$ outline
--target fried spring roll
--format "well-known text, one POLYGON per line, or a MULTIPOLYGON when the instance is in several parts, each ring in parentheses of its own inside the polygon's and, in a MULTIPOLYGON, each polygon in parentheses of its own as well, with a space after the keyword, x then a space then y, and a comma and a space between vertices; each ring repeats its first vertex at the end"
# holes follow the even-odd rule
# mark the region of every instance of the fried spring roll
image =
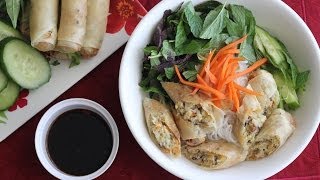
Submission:
POLYGON ((172 116, 170 110, 163 104, 158 101, 153 99, 145 98, 143 102, 147 127, 150 135, 153 140, 160 148, 163 152, 172 155, 176 157, 181 155, 181 148, 180 135, 172 116))
POLYGON ((279 104, 280 100, 280 96, 278 91, 277 89, 277 85, 272 75, 272 74, 267 71, 263 70, 258 70, 253 73, 252 74, 253 78, 248 82, 251 86, 253 90, 262 94, 261 96, 257 96, 257 98, 266 116, 269 117, 273 110, 277 108, 279 104))
POLYGON ((212 141, 206 142, 198 146, 193 147, 187 146, 184 147, 182 151, 186 158, 188 159, 199 166, 200 166, 207 169, 222 169, 230 167, 243 161, 244 161, 245 157, 243 154, 247 155, 246 154, 242 149, 234 144, 226 142, 227 141, 221 140, 217 140, 219 141, 212 141))
POLYGON ((213 104, 208 98, 200 94, 191 95, 192 89, 187 86, 178 83, 168 82, 162 82, 162 86, 172 100, 175 104, 174 110, 172 110, 175 118, 175 121, 180 132, 182 140, 193 141, 192 143, 197 142, 196 144, 201 143, 208 132, 217 131, 217 121, 218 121, 224 118, 224 112, 213 104))
POLYGON ((98 52, 102 44, 105 32, 106 32, 107 18, 108 13, 109 9, 110 0, 89 0, 88 3, 87 15, 86 32, 83 45, 80 52, 83 57, 90 57, 95 56, 98 52))
MULTIPOLYGON (((257 100, 256 96, 250 95, 245 95, 242 101, 242 105, 240 107, 238 112, 237 113, 238 120, 236 120, 234 125, 233 128, 234 135, 236 136, 239 143, 244 149, 248 149, 250 147, 254 140, 255 136, 256 136, 263 125, 267 117, 263 115, 263 111, 258 100, 257 100)), ((249 85, 246 87, 252 91, 252 87, 249 85)))
POLYGON ((247 160, 255 160, 263 158, 268 156, 279 149, 286 141, 291 135, 295 129, 295 122, 291 114, 281 109, 275 109, 270 116, 266 121, 258 135, 256 137, 255 141, 251 147, 250 148, 247 160))
POLYGON ((30 31, 31 45, 37 49, 41 51, 49 51, 54 49, 56 44, 57 38, 57 34, 58 12, 58 5, 59 1, 57 0, 31 0, 30 24, 30 31))
POLYGON ((57 45, 55 50, 65 53, 71 53, 75 52, 80 51, 81 47, 82 47, 86 30, 87 5, 87 0, 76 0, 78 1, 70 0, 62 0, 61 3, 61 14, 59 27, 58 34, 58 38, 57 45))

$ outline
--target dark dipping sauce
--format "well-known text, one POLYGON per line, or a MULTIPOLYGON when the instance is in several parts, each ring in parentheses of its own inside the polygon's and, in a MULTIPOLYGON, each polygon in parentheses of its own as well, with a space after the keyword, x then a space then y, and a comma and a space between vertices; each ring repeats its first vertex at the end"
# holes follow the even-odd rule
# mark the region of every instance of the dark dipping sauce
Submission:
POLYGON ((89 110, 79 109, 71 110, 64 113, 59 116, 52 125, 49 131, 47 139, 47 146, 49 153, 51 159, 58 169, 70 175, 81 176, 90 174, 102 167, 109 158, 113 145, 113 141, 110 128, 105 120, 98 114, 89 110))

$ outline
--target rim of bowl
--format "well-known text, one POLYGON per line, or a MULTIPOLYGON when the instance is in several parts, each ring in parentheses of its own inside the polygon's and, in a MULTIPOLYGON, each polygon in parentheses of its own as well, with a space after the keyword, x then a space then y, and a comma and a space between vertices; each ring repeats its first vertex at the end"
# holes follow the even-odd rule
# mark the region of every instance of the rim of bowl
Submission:
POLYGON ((72 98, 60 102, 56 104, 46 111, 46 112, 41 118, 36 130, 35 137, 35 147, 38 158, 45 169, 51 174, 57 178, 62 179, 72 179, 79 180, 92 179, 96 178, 105 172, 112 164, 116 156, 119 146, 119 135, 117 126, 113 118, 109 112, 105 108, 99 104, 93 101, 87 99, 79 98, 72 98), (87 175, 81 176, 76 176, 64 173, 64 172, 58 169, 50 159, 49 154, 47 150, 46 143, 46 138, 50 128, 56 118, 63 113, 74 109, 85 109, 93 111, 101 116, 105 120, 109 127, 111 131, 113 140, 113 145, 112 150, 109 157, 105 163, 99 169, 92 173, 87 175))
MULTIPOLYGON (((122 65, 126 62, 126 57, 128 52, 133 40, 132 40, 140 30, 146 24, 150 18, 151 14, 158 13, 158 9, 164 7, 171 8, 165 5, 168 4, 170 0, 163 0, 160 2, 149 11, 139 23, 136 27, 127 43, 126 47, 124 51, 120 66, 119 77, 119 94, 121 107, 127 124, 132 134, 137 142, 144 151, 153 161, 159 165, 164 169, 174 175, 180 178, 186 178, 183 172, 178 172, 168 167, 157 160, 148 149, 148 148, 144 146, 142 141, 138 138, 134 132, 134 128, 131 123, 126 120, 131 118, 127 116, 128 109, 125 108, 123 104, 125 101, 123 94, 127 93, 122 87, 122 82, 124 82, 123 78, 125 70, 122 65)), ((290 164, 300 155, 310 142, 316 131, 320 123, 319 117, 318 120, 315 124, 314 128, 309 130, 312 132, 306 137, 306 141, 295 152, 288 160, 267 173, 260 175, 261 179, 265 179, 281 171, 290 164)), ((302 19, 294 10, 281 0, 269 0, 273 1, 290 13, 290 17, 291 16, 302 25, 303 28, 306 33, 305 35, 311 40, 312 46, 318 47, 317 42, 311 30, 302 19)), ((318 56, 317 61, 320 61, 320 49, 316 55, 318 56)), ((320 116, 320 108, 317 115, 320 116)), ((179 0, 180 3, 184 2, 183 0, 179 0)))

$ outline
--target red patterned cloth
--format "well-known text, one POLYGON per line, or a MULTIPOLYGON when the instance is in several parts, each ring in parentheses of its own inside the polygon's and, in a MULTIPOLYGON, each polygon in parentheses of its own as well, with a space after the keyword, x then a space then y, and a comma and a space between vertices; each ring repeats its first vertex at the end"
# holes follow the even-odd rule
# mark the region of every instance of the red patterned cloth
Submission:
MULTIPOLYGON (((135 179, 139 180, 148 179, 177 179, 176 177, 167 172, 150 159, 138 145, 131 134, 126 124, 121 110, 118 93, 118 74, 121 58, 124 48, 122 47, 83 79, 53 102, 0 144, 0 180, 23 179, 28 179, 32 180, 43 179, 54 179, 42 166, 37 158, 34 146, 34 138, 36 127, 41 117, 47 109, 56 103, 64 99, 80 97, 90 99, 99 103, 105 107, 113 116, 119 129, 120 137, 120 147, 116 158, 109 170, 97 179, 135 179), (96 88, 90 88, 94 82, 96 88)), ((282 171, 270 178, 271 179, 320 179, 320 134, 319 128, 311 142, 301 155, 295 161, 282 171)), ((307 23, 317 38, 318 43, 320 43, 320 0, 285 0, 285 2, 295 10, 307 23)), ((149 10, 160 0, 139 0, 146 9, 149 10)))

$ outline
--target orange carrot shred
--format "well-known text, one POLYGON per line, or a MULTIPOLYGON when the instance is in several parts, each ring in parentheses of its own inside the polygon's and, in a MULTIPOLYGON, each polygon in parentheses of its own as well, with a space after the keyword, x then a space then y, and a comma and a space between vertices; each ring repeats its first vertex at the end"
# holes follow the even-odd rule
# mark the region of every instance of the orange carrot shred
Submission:
POLYGON ((237 94, 235 87, 234 89, 234 84, 235 83, 231 82, 231 87, 233 90, 233 96, 234 106, 237 112, 238 110, 239 112, 239 108, 240 104, 239 106, 240 102, 239 104, 239 98, 237 94))
POLYGON ((176 73, 181 83, 192 87, 198 88, 204 91, 207 91, 211 93, 216 96, 218 97, 216 98, 224 99, 225 97, 226 96, 222 93, 213 88, 197 83, 190 82, 183 79, 181 75, 177 66, 178 65, 174 65, 176 73))
POLYGON ((267 62, 267 60, 268 59, 264 58, 262 59, 261 59, 255 62, 255 63, 245 70, 236 74, 235 75, 228 78, 226 82, 227 83, 229 83, 235 79, 237 79, 237 78, 245 75, 255 70, 267 62))
POLYGON ((241 100, 241 96, 240 92, 252 95, 260 96, 260 93, 246 88, 239 85, 234 82, 234 80, 255 70, 267 62, 267 59, 261 59, 257 61, 245 70, 240 72, 236 72, 239 67, 239 62, 246 59, 237 55, 240 53, 239 44, 243 43, 246 40, 247 36, 245 36, 229 44, 222 48, 215 54, 215 50, 211 51, 208 54, 204 63, 201 69, 197 75, 197 82, 190 82, 184 79, 180 73, 177 65, 174 66, 175 70, 180 82, 183 84, 194 88, 191 94, 195 94, 198 92, 204 93, 210 97, 212 102, 218 107, 222 107, 222 103, 224 99, 228 98, 233 104, 233 111, 239 111, 241 100))
POLYGON ((235 83, 234 82, 234 87, 239 90, 248 94, 254 95, 257 96, 261 96, 261 94, 259 93, 246 88, 235 83))
POLYGON ((247 36, 246 34, 245 36, 233 42, 222 48, 221 49, 220 51, 225 51, 223 50, 229 49, 233 47, 236 47, 237 46, 246 40, 247 36))

